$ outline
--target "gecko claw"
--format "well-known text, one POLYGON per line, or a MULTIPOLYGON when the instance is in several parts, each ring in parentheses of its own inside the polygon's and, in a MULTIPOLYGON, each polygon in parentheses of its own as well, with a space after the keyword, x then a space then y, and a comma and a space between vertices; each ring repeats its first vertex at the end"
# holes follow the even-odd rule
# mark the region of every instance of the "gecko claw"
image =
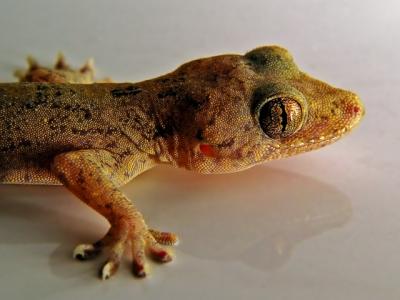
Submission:
POLYGON ((135 260, 134 259, 132 266, 132 271, 135 277, 142 278, 146 277, 147 273, 146 275, 144 264, 135 260))
POLYGON ((119 267, 119 262, 113 260, 109 260, 104 263, 100 271, 100 276, 102 280, 106 280, 110 278, 111 276, 115 274, 119 267))
POLYGON ((94 258, 95 257, 101 252, 101 249, 98 247, 96 247, 92 244, 80 244, 74 249, 73 254, 73 258, 77 259, 82 261, 94 258))

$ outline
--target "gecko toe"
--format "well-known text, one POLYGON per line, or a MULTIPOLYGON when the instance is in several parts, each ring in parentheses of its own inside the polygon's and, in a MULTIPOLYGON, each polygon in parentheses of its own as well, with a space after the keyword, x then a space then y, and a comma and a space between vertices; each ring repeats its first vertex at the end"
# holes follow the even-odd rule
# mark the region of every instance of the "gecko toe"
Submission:
POLYGON ((145 267, 143 263, 136 260, 134 260, 132 264, 132 271, 135 277, 142 278, 146 277, 147 273, 146 275, 145 267))
POLYGON ((172 256, 168 253, 168 251, 161 246, 154 237, 151 233, 150 230, 145 236, 146 243, 148 255, 155 261, 162 263, 170 262, 172 260, 172 256))
POLYGON ((154 245, 149 247, 149 253, 153 260, 154 260, 161 263, 166 263, 172 261, 172 256, 164 249, 159 246, 154 246, 154 245))
POLYGON ((133 260, 132 264, 132 268, 133 274, 137 277, 142 278, 146 276, 145 265, 145 242, 142 234, 138 234, 134 235, 131 241, 132 255, 133 260))
POLYGON ((149 229, 149 232, 159 244, 172 246, 173 244, 174 246, 179 244, 179 237, 174 233, 168 232, 164 232, 153 229, 149 229))
POLYGON ((123 255, 130 246, 132 253, 132 272, 135 277, 142 278, 147 277, 147 271, 146 256, 159 263, 166 263, 172 261, 172 255, 162 246, 160 242, 170 245, 176 243, 177 239, 176 235, 169 233, 152 230, 144 229, 140 231, 136 231, 124 226, 111 227, 103 238, 92 244, 80 244, 74 249, 73 258, 83 261, 94 258, 100 254, 103 250, 108 253, 108 260, 100 267, 99 276, 103 280, 108 279, 116 273, 119 267, 123 255))

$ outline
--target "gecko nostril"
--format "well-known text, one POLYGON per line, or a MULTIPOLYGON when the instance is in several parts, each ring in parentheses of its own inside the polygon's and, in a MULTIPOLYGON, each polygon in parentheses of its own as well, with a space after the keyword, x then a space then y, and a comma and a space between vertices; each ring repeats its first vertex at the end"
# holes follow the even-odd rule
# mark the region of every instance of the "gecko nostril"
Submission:
POLYGON ((362 106, 357 103, 353 103, 355 104, 350 104, 346 109, 349 115, 351 115, 355 117, 363 115, 363 110, 362 106))

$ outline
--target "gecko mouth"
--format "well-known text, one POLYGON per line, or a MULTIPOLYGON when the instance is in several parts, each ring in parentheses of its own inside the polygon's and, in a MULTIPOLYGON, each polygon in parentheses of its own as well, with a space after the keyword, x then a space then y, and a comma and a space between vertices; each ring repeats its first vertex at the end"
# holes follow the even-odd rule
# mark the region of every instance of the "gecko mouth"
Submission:
POLYGON ((347 104, 343 108, 342 116, 337 123, 337 129, 327 129, 328 133, 325 134, 321 133, 316 136, 305 139, 298 139, 288 143, 280 147, 280 152, 282 156, 287 156, 292 155, 303 152, 308 151, 314 150, 325 146, 334 142, 346 135, 358 125, 365 114, 365 110, 363 105, 357 95, 351 93, 351 97, 347 104))

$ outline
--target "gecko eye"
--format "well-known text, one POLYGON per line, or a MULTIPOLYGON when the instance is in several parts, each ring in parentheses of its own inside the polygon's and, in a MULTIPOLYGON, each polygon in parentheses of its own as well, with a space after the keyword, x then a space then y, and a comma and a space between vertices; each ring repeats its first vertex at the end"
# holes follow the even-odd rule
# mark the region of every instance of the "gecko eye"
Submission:
POLYGON ((258 116, 260 125, 265 134, 269 137, 273 139, 285 138, 295 133, 301 126, 303 122, 303 115, 302 108, 298 102, 291 98, 283 97, 279 97, 267 101, 260 107, 258 116))

